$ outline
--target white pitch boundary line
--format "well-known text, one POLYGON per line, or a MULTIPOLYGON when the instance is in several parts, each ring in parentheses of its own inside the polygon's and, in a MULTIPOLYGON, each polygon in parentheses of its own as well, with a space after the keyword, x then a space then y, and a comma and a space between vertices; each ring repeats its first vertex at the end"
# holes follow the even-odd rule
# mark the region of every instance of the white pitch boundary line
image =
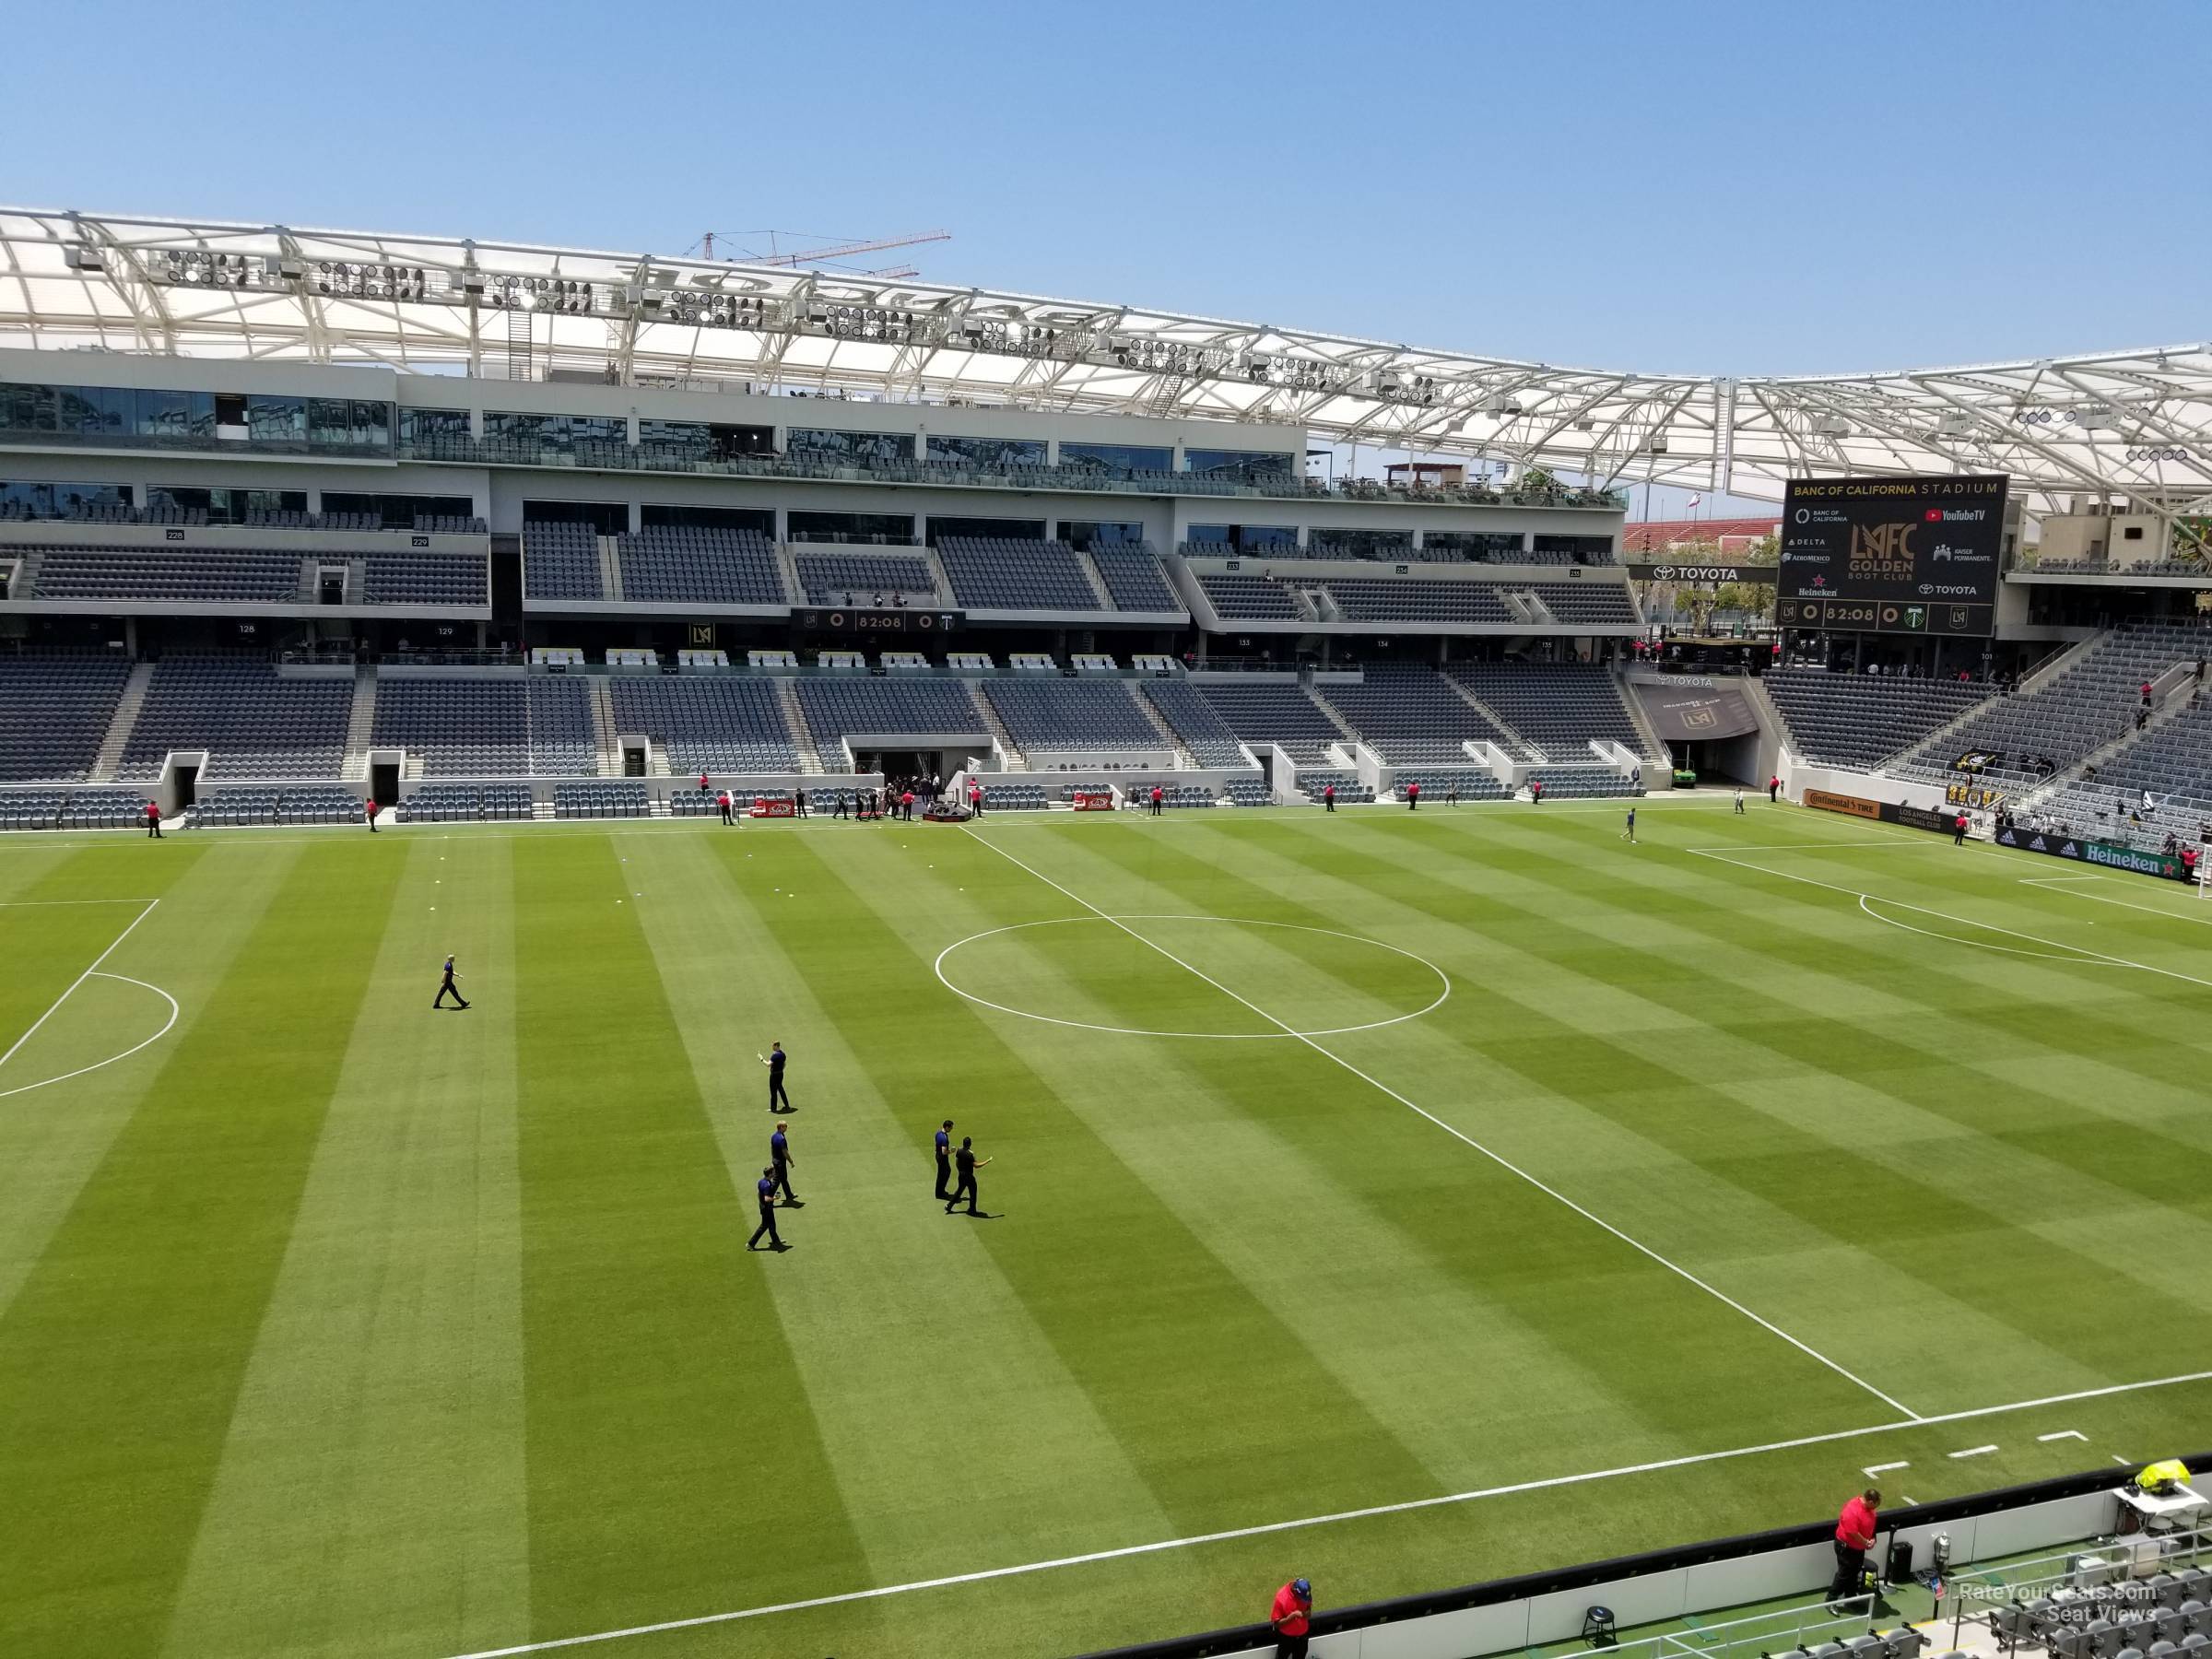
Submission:
POLYGON ((1908 1459, 1863 1466, 1862 1472, 1870 1478, 1879 1475, 1911 1466, 1908 1459))
POLYGON ((1994 1442, 1947 1453, 1949 1459, 1958 1460, 1974 1457, 1996 1452, 2000 1449, 1994 1442))
POLYGON ((2078 899, 2126 908, 2171 920, 2195 924, 2212 924, 2212 918, 2186 915, 2165 907, 2153 906, 2105 895, 2082 892, 2061 883, 2078 883, 2105 880, 2101 876, 2050 878, 2021 877, 2022 885, 2042 888, 2078 899))
POLYGON ((1607 1468, 1587 1473, 1539 1478, 1460 1492, 1100 1550, 1045 1560, 988 1569, 782 1603, 457 1654, 452 1659, 502 1659, 676 1630, 724 1624, 798 1611, 882 1599, 917 1592, 1002 1579, 1356 1521, 1470 1503, 1498 1498, 1777 1453, 2181 1384, 2212 1381, 2212 1370, 1945 1414, 1607 1468))
POLYGON ((971 838, 1078 905, 1109 923, 1369 1085, 1650 1259, 1700 1289, 1911 1419, 1920 1414, 1728 1295, 1456 1128, 1304 1033, 1299 1031, 1191 964, 986 839, 970 832, 971 838))
POLYGON ((93 961, 0 1057, 0 1068, 4 1068, 7 1063, 79 987, 98 971, 102 964, 159 904, 159 899, 143 901, 145 907, 93 961))
POLYGON ((1938 934, 1883 916, 1866 907, 1868 900, 2023 940, 2067 954, 2051 956, 2049 959, 2124 967, 2174 979, 2212 989, 2212 981, 2147 964, 1937 910, 1796 874, 1749 864, 1715 853, 1687 849, 1695 855, 1706 857, 1749 872, 1818 887, 1853 899, 1866 914, 1876 920, 1967 947, 2026 956, 2039 955, 1938 934))
POLYGON ((2062 1440, 2070 1439, 2087 1443, 2087 1436, 2080 1431, 2074 1430, 2065 1430, 2037 1436, 2039 1442, 2047 1443, 2062 1440))

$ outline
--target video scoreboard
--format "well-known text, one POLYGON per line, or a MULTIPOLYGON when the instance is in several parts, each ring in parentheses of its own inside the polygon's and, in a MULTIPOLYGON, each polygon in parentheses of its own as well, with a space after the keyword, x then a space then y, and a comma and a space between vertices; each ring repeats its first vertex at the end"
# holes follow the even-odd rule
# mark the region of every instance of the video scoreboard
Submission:
POLYGON ((1857 477, 1792 480, 1787 486, 1779 544, 1777 623, 1784 628, 1988 637, 1994 631, 2008 478, 2000 475, 1922 477, 1857 477))

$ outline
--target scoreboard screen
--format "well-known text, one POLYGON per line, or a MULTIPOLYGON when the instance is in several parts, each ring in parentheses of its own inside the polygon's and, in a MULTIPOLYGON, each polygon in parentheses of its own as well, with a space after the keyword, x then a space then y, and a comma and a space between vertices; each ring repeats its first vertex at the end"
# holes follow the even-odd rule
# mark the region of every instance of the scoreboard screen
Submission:
POLYGON ((1922 477, 1860 477, 1793 480, 1788 484, 1780 535, 1777 620, 1780 626, 1842 630, 1985 636, 1993 633, 2008 478, 1998 475, 1922 477))

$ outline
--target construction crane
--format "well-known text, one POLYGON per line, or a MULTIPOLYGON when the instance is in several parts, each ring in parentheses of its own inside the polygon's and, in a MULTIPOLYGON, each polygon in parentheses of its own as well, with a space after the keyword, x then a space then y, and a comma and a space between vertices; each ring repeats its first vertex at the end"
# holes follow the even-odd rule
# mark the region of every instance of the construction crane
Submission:
MULTIPOLYGON (((949 240, 950 233, 941 229, 874 240, 850 241, 790 253, 775 251, 776 237, 801 237, 807 233, 768 230, 770 252, 761 254, 747 250, 742 256, 747 263, 786 268, 839 264, 853 255, 949 240)), ((910 265, 890 268, 865 270, 859 274, 878 277, 894 278, 916 276, 919 272, 910 265)), ((736 239, 729 233, 707 231, 696 245, 707 260, 715 259, 714 245, 718 233, 726 241, 736 239)))

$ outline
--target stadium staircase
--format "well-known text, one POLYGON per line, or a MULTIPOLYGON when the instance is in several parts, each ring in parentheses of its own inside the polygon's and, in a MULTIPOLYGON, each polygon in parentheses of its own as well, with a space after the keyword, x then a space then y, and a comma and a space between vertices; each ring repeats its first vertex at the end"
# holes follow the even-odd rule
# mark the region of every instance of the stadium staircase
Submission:
POLYGON ((2018 699, 2030 696, 2041 690, 2070 671, 2104 644, 2112 636, 2112 629, 2100 629, 2085 640, 2079 641, 2044 659, 2021 677, 2015 688, 2014 696, 2018 699))
POLYGON ((950 608, 956 604, 953 589, 947 574, 935 547, 926 546, 915 549, 924 561, 932 576, 937 596, 936 603, 940 607, 950 608))
POLYGON ((1127 688, 1132 700, 1174 756, 1176 768, 1180 770, 1197 770, 1196 757, 1182 742, 1149 698, 1132 685, 1127 688))
POLYGON ((592 677, 587 681, 589 702, 595 752, 597 775, 605 779, 622 776, 622 760, 608 681, 603 677, 592 677))
MULTIPOLYGON (((1638 734, 1646 763, 1671 766, 1671 750, 1656 731, 1642 703, 1617 669, 1612 677, 1613 688, 1638 734)), ((1766 728, 1776 735, 1787 733, 1787 726, 1757 677, 1748 677, 1746 686, 1756 712, 1763 706, 1766 728)))
POLYGON ((1118 608, 1088 549, 1074 549, 1076 560, 1101 607, 1111 612, 1118 608))
POLYGON ((133 666, 88 775, 89 782, 112 782, 134 732, 153 672, 153 665, 140 662, 133 666))
POLYGON ((305 605, 315 603, 318 597, 317 575, 318 562, 312 559, 303 559, 300 561, 294 597, 300 603, 305 605))
POLYGON ((972 682, 963 682, 985 728, 996 741, 1006 757, 1007 771, 1028 771, 1027 757, 1015 743, 1000 719, 991 700, 972 682))
POLYGON ((774 546, 779 578, 793 606, 805 606, 807 602, 806 591, 797 571, 795 560, 796 555, 791 544, 778 541, 774 546))
POLYGON ((1339 732, 1342 742, 1348 745, 1360 741, 1359 734, 1321 694, 1310 677, 1301 677, 1300 688, 1306 696, 1339 732))
MULTIPOLYGON (((1971 705, 1952 721, 1922 736, 1909 742, 1902 747, 1884 757, 1870 771, 1880 771, 1903 760, 1916 750, 1935 744, 1957 733, 1977 717, 1986 712, 1992 705, 1990 700, 1985 698, 1981 701, 1971 705)), ((1803 757, 1793 732, 1791 741, 1793 751, 1803 757)), ((1790 730, 1778 707, 1776 712, 1784 731, 1790 730)), ((2073 660, 2073 652, 2062 653, 2066 660, 2073 660)))
POLYGON ((603 595, 609 601, 619 602, 624 601, 618 549, 619 544, 618 537, 601 535, 596 538, 603 595))
POLYGON ((378 693, 378 680, 374 665, 359 664, 356 670, 354 694, 340 774, 344 782, 365 782, 368 775, 368 752, 371 740, 378 693))
POLYGON ((19 549, 17 577, 10 594, 16 600, 36 596, 44 558, 43 550, 36 548, 19 549))
POLYGON ((1527 738, 1467 687, 1448 675, 1439 674, 1442 683, 1500 731, 1522 752, 1523 757, 1542 763, 1549 763, 1552 758, 1538 745, 1527 738))
POLYGON ((2154 700, 2151 713, 2140 732, 2132 728, 2117 735, 2024 794, 2014 809, 2033 812, 2074 784, 2085 782, 2091 768, 2101 771, 2121 751, 2146 740, 2190 709, 2188 691, 2194 688, 2193 665, 2182 663, 2152 681, 2154 700))
POLYGON ((797 754, 801 773, 820 774, 824 768, 796 691, 796 682, 786 675, 774 677, 777 697, 797 754))

